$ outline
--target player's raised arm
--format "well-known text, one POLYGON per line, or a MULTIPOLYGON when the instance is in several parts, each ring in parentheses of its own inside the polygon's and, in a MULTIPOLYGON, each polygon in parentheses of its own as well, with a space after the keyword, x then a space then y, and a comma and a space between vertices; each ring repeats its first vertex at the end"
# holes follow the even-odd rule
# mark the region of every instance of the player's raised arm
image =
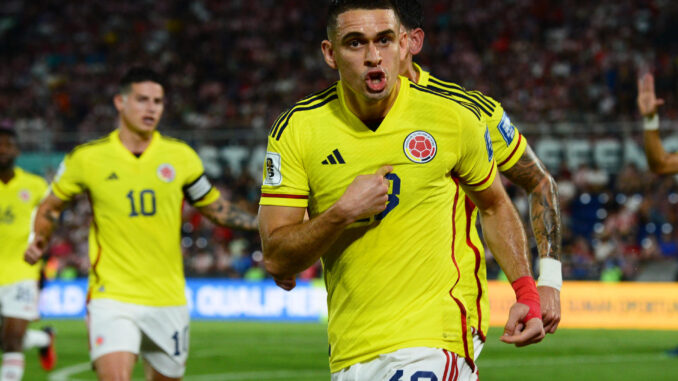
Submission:
POLYGON ((277 279, 289 279, 315 263, 335 241, 346 227, 358 220, 371 217, 383 211, 388 200, 388 190, 389 182, 383 177, 393 169, 389 166, 383 166, 375 174, 357 176, 339 199, 326 211, 304 222, 305 208, 268 205, 260 205, 259 222, 266 270, 277 279))
POLYGON ((502 341, 520 346, 527 345, 541 341, 544 336, 544 332, 541 316, 539 297, 531 274, 528 257, 526 238, 520 219, 497 176, 491 184, 488 188, 480 191, 464 186, 465 191, 479 209, 484 235, 487 243, 502 269, 511 283, 516 293, 517 301, 511 308, 502 341))
POLYGON ((639 110, 643 118, 645 154, 651 171, 658 174, 672 174, 678 172, 678 154, 666 152, 663 146, 658 132, 659 126, 658 107, 664 104, 664 100, 656 97, 654 85, 654 78, 651 73, 647 73, 638 80, 638 91, 637 102, 639 110))
POLYGON ((560 209, 556 182, 539 159, 528 145, 519 160, 509 169, 502 172, 507 178, 527 192, 529 199, 531 224, 537 244, 540 258, 540 275, 538 285, 541 303, 542 318, 546 333, 554 333, 560 321, 561 314, 560 297, 560 289, 562 285, 562 276, 560 259, 561 251, 561 226, 560 209))
POLYGON ((258 223, 257 216, 243 210, 234 205, 220 196, 217 200, 205 206, 196 207, 200 212, 214 223, 220 226, 250 231, 256 231, 258 228, 258 223))
POLYGON ((52 234, 57 223, 61 212, 67 206, 65 202, 50 192, 46 198, 41 203, 38 207, 34 220, 33 232, 27 249, 24 256, 25 261, 31 264, 35 263, 42 258, 45 252, 52 234))

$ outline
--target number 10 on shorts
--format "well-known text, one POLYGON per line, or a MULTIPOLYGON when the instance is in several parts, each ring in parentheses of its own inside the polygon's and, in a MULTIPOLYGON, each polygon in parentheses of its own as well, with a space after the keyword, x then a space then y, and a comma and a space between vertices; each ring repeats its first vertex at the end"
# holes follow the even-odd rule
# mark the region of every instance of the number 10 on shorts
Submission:
POLYGON ((174 342, 174 351, 173 356, 180 356, 183 350, 185 354, 188 350, 189 332, 189 328, 187 325, 181 332, 175 331, 171 338, 174 342))

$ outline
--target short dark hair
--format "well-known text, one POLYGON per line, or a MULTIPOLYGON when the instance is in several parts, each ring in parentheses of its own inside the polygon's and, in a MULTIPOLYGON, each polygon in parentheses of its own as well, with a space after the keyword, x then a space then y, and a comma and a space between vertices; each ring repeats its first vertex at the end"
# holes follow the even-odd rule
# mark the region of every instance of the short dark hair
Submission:
POLYGON ((327 33, 328 37, 332 37, 336 30, 337 22, 337 17, 341 14, 348 11, 356 9, 366 9, 370 10, 375 9, 393 9, 397 16, 398 11, 395 2, 392 0, 330 0, 327 15, 327 33))
POLYGON ((148 81, 156 83, 160 85, 164 88, 164 81, 161 75, 152 69, 148 67, 142 66, 134 66, 129 69, 122 77, 119 82, 119 90, 121 94, 129 93, 132 84, 135 83, 145 82, 148 81))
POLYGON ((419 28, 423 28, 424 21, 423 10, 422 6, 419 0, 395 0, 396 8, 402 24, 408 30, 413 30, 419 28))
POLYGON ((16 132, 13 128, 10 127, 0 126, 0 135, 4 135, 12 137, 16 142, 16 140, 18 137, 17 133, 16 132))

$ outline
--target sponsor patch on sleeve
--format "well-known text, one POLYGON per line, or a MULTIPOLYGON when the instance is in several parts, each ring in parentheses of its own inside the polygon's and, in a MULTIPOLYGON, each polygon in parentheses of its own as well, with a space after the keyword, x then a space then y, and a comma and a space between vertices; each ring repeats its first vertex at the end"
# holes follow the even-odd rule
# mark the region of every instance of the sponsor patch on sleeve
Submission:
POLYGON ((493 158, 493 148, 491 139, 489 131, 489 130, 486 126, 485 139, 486 144, 486 148, 488 155, 488 161, 491 161, 493 158))
POLYGON ((265 158, 264 169, 265 171, 263 184, 271 186, 279 186, 282 182, 282 176, 280 171, 281 165, 281 158, 279 153, 271 152, 267 152, 265 158))
POLYGON ((510 146, 515 136, 515 128, 512 124, 510 119, 506 113, 507 112, 503 112, 502 118, 497 127, 507 145, 510 146))

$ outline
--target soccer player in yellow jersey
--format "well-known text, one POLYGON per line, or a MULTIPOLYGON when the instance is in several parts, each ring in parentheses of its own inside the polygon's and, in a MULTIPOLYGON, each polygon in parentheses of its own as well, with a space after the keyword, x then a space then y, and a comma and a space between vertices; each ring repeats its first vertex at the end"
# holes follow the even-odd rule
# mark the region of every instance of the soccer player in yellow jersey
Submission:
POLYGON ((181 210, 184 199, 216 224, 256 231, 256 217, 239 210, 222 198, 203 173, 203 166, 197 154, 184 142, 163 136, 155 130, 164 110, 164 90, 160 76, 149 68, 131 68, 120 81, 119 93, 113 99, 119 115, 117 129, 104 138, 78 146, 65 157, 51 186, 51 192, 39 207, 35 221, 35 237, 26 253, 26 261, 33 262, 42 256, 60 212, 76 194, 86 192, 92 205, 93 219, 90 230, 90 261, 88 316, 90 355, 99 378, 103 380, 129 380, 137 356, 140 352, 146 361, 147 379, 174 380, 183 377, 188 348, 189 315, 186 303, 180 239, 181 210))
MULTIPOLYGON (((556 182, 532 150, 523 135, 515 128, 501 104, 477 91, 467 91, 459 85, 437 79, 414 62, 412 57, 420 52, 424 43, 423 11, 419 0, 396 0, 402 28, 408 33, 408 52, 401 65, 401 74, 420 85, 442 93, 460 102, 470 103, 478 107, 488 127, 499 171, 511 181, 525 190, 529 194, 531 222, 540 257, 540 273, 538 290, 540 295, 543 324, 546 333, 555 333, 560 320, 560 290, 562 283, 560 256, 561 252, 560 213, 556 182)), ((460 263, 462 278, 460 282, 469 311, 469 321, 474 331, 474 346, 476 360, 482 350, 489 325, 489 306, 485 259, 481 242, 476 228, 477 208, 467 196, 460 196, 455 217, 458 225, 465 226, 462 232, 466 239, 459 239, 460 263)))
POLYGON ((328 11, 328 39, 321 43, 326 64, 339 71, 340 81, 329 88, 297 103, 276 120, 269 135, 259 214, 266 269, 278 280, 288 280, 321 258, 328 292, 330 365, 333 380, 405 380, 423 378, 443 380, 476 380, 477 376, 464 302, 458 286, 459 278, 455 242, 464 226, 457 226, 452 218, 461 186, 481 211, 488 241, 509 279, 518 283, 518 302, 512 306, 503 341, 525 345, 540 341, 544 336, 537 290, 530 274, 524 230, 497 176, 489 134, 476 107, 464 104, 398 76, 408 39, 401 29, 391 0, 333 0, 328 11), (307 208, 311 219, 303 220, 307 208))
POLYGON ((22 380, 25 364, 23 351, 35 346, 41 349, 41 365, 48 371, 54 367, 56 359, 54 351, 52 331, 28 330, 29 322, 39 318, 38 305, 38 282, 40 275, 40 266, 26 264, 22 258, 28 243, 31 226, 31 216, 47 189, 47 183, 40 177, 24 171, 13 164, 19 154, 16 134, 12 129, 0 128, 0 344, 3 353, 0 368, 0 381, 22 380))

